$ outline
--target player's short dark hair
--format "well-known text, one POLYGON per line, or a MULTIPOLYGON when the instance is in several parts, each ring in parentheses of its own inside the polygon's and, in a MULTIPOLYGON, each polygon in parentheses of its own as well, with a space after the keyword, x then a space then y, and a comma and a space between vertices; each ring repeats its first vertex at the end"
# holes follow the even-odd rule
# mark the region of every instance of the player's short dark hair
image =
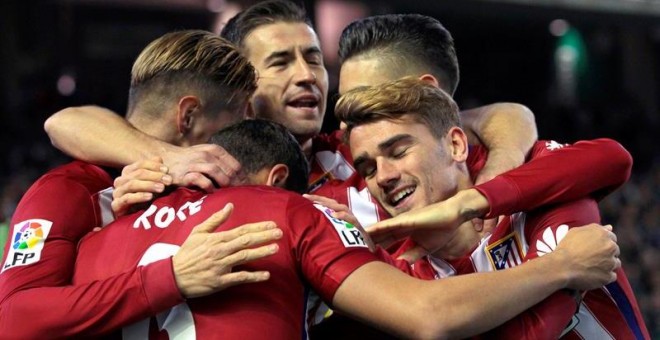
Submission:
MULTIPOLYGON (((438 79, 446 92, 453 94, 459 82, 459 67, 453 40, 449 31, 435 18, 418 14, 388 14, 386 15, 373 16, 358 20, 350 24, 344 29, 340 38, 339 49, 339 56, 342 63, 353 57, 375 57, 392 61, 392 65, 402 66, 413 71, 422 67, 438 79)), ((411 74, 403 74, 399 76, 419 76, 411 74)))
POLYGON ((255 29, 263 25, 271 24, 279 22, 296 23, 300 22, 312 26, 311 22, 306 13, 305 9, 292 1, 280 0, 271 0, 258 3, 240 12, 229 20, 222 30, 220 35, 242 49, 244 48, 244 39, 255 29))
POLYGON ((254 174, 263 169, 278 164, 286 164, 289 169, 289 174, 284 187, 289 190, 304 194, 307 190, 309 173, 309 164, 299 144, 293 135, 281 124, 266 120, 257 119, 243 121, 220 130, 211 137, 209 142, 222 147, 241 163, 242 170, 247 174, 254 174))

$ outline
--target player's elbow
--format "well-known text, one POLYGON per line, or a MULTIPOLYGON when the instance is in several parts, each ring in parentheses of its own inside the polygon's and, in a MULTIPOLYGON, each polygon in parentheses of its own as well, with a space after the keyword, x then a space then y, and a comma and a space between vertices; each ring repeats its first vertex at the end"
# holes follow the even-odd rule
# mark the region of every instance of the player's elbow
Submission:
POLYGON ((59 140, 58 136, 62 135, 62 131, 67 125, 67 120, 69 116, 74 114, 77 109, 73 107, 69 107, 59 111, 47 118, 44 124, 44 130, 48 135, 53 146, 58 147, 59 145, 59 140))
POLYGON ((631 154, 618 142, 614 140, 606 138, 599 139, 610 151, 608 154, 608 163, 612 170, 612 178, 613 182, 612 185, 619 186, 626 182, 630 178, 632 169, 633 161, 631 154))

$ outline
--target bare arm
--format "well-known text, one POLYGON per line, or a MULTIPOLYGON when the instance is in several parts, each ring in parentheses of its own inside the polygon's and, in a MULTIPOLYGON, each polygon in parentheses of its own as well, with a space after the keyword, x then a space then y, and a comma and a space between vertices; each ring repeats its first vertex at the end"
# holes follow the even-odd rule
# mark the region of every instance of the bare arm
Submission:
POLYGON ((458 276, 436 281, 422 281, 411 278, 384 263, 372 262, 361 267, 351 274, 341 285, 334 296, 333 303, 337 308, 354 317, 405 337, 420 338, 461 338, 484 332, 512 318, 560 289, 568 287, 577 289, 594 288, 617 279, 613 269, 620 266, 615 238, 611 232, 599 226, 592 225, 570 231, 554 252, 518 267, 501 271, 458 276))
POLYGON ((526 156, 537 139, 538 135, 534 115, 528 108, 522 105, 513 103, 497 103, 478 108, 462 111, 461 116, 462 124, 467 134, 470 144, 483 144, 489 151, 488 161, 477 179, 476 184, 486 181, 499 174, 523 164, 526 156))
POLYGON ((160 155, 166 151, 175 150, 174 146, 161 141, 138 130, 128 123, 124 118, 110 110, 96 106, 83 106, 66 108, 54 114, 45 121, 44 128, 54 146, 70 156, 85 161, 96 164, 118 167, 126 165, 142 159, 160 155))
POLYGON ((155 157, 161 157, 176 185, 196 185, 208 191, 212 190, 213 184, 204 174, 222 186, 227 186, 238 173, 241 165, 222 148, 216 145, 203 144, 185 148, 172 145, 157 139, 135 128, 117 114, 107 109, 95 106, 69 107, 56 113, 46 120, 44 127, 54 146, 72 157, 95 164, 120 167, 142 160, 155 157))

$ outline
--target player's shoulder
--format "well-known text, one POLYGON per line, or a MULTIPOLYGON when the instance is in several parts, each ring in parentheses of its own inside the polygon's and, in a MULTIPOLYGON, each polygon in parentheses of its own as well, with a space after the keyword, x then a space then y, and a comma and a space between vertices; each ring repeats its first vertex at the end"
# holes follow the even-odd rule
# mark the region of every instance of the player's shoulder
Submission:
POLYGON ((75 161, 58 166, 50 170, 37 180, 34 184, 47 184, 60 183, 66 186, 74 184, 87 188, 91 191, 97 191, 112 185, 113 179, 111 175, 104 169, 98 166, 88 163, 80 161, 75 161))

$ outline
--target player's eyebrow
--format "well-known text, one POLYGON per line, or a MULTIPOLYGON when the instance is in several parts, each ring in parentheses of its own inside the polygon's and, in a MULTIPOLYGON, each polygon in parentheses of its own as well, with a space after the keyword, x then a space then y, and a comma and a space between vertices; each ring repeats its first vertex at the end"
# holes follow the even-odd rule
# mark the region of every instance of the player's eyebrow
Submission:
MULTIPOLYGON (((383 152, 399 142, 412 140, 415 138, 409 134, 397 134, 378 144, 378 148, 380 152, 383 152)), ((371 158, 367 152, 364 152, 358 156, 354 159, 353 164, 356 169, 361 167, 360 166, 371 158)))

